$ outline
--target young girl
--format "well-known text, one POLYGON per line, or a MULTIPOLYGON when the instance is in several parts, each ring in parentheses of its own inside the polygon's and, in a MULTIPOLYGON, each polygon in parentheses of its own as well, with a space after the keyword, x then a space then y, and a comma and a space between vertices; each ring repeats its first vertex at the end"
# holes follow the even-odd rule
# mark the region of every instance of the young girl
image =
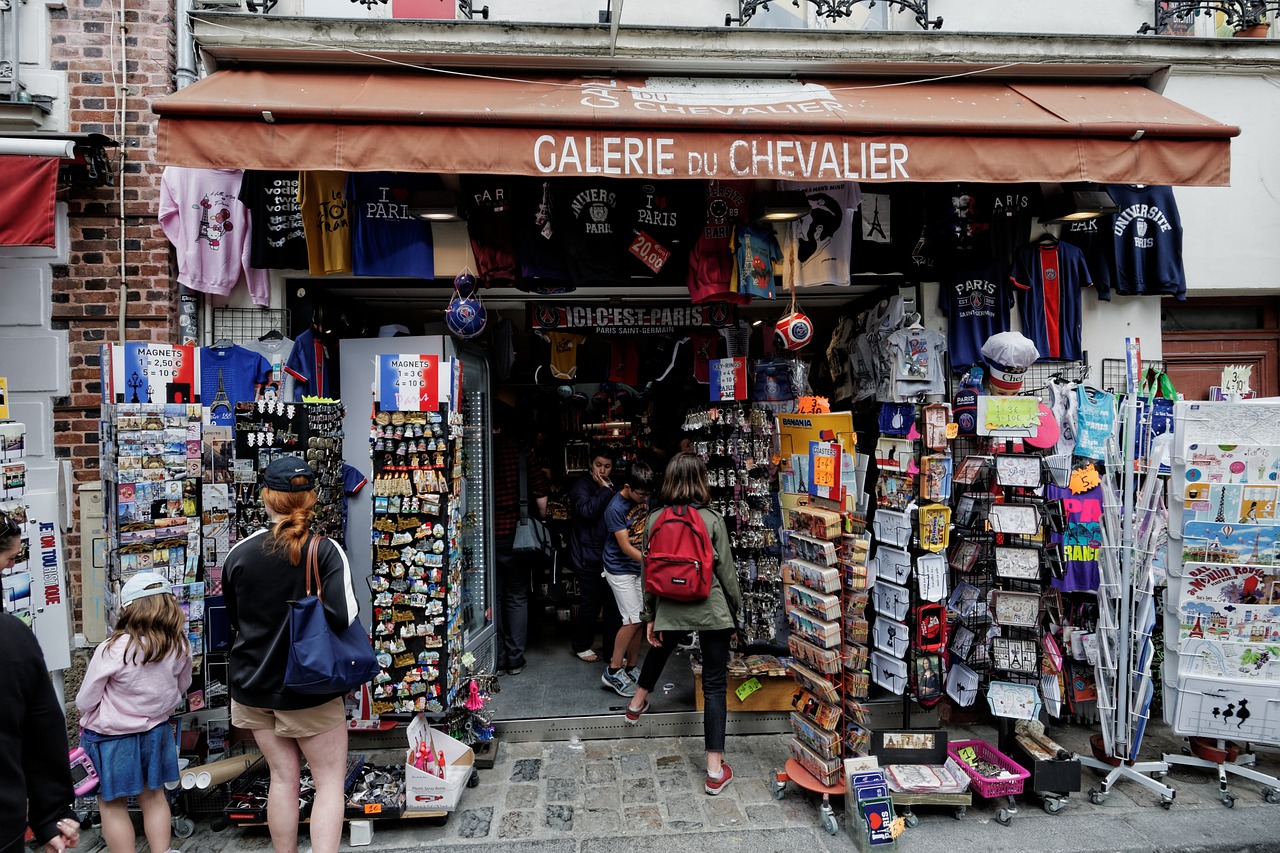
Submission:
POLYGON ((176 741, 168 722, 192 681, 192 662, 189 642, 184 629, 184 616, 166 578, 154 573, 139 573, 126 581, 120 593, 121 610, 114 633, 96 649, 76 699, 83 729, 81 743, 101 778, 98 794, 103 836, 111 853, 132 853, 135 849, 135 834, 125 798, 135 795, 142 811, 145 834, 152 852, 171 851, 171 814, 163 785, 179 780, 176 741))

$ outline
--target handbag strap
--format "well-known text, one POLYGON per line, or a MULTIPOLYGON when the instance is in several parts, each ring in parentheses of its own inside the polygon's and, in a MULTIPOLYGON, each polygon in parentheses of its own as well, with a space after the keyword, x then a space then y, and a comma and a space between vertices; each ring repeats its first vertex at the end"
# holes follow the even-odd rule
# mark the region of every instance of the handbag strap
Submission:
POLYGON ((313 535, 308 542, 306 557, 306 596, 312 596, 312 580, 314 576, 315 596, 321 597, 321 584, 318 566, 318 544, 319 538, 313 535))
POLYGON ((527 479, 526 456, 524 448, 517 442, 518 464, 519 516, 521 520, 528 518, 527 479))

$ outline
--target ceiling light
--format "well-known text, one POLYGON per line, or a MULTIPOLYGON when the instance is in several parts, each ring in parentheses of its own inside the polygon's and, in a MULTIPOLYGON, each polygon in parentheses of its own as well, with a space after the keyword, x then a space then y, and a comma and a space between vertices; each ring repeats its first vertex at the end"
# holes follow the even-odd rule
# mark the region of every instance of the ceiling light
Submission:
POLYGON ((409 215, 428 222, 439 222, 458 221, 462 219, 456 194, 448 191, 422 191, 411 194, 408 207, 409 215))
POLYGON ((1062 192, 1048 197, 1044 203, 1041 219, 1045 221, 1075 221, 1095 218, 1116 213, 1119 208, 1106 191, 1098 187, 1064 187, 1062 192))
POLYGON ((794 190, 790 191, 761 191, 753 196, 750 207, 750 218, 755 222, 766 221, 772 222, 783 221, 792 221, 809 215, 811 208, 807 196, 803 191, 794 190))

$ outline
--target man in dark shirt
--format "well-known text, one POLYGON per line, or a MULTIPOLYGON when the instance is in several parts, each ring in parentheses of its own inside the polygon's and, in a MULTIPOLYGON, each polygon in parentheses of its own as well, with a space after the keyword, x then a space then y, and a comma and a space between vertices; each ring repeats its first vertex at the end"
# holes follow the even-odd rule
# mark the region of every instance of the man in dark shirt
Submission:
POLYGON ((571 639, 573 651, 581 660, 594 663, 601 657, 592 648, 598 620, 603 612, 602 648, 604 657, 611 658, 614 640, 621 625, 621 620, 614 597, 604 578, 603 553, 608 534, 604 522, 604 513, 616 490, 611 482, 612 460, 605 449, 597 448, 592 453, 589 470, 574 483, 569 492, 570 509, 572 524, 570 538, 570 559, 579 585, 581 600, 571 639))
POLYGON ((516 525, 520 515, 519 479, 521 454, 524 454, 527 485, 528 513, 540 518, 545 516, 549 486, 545 473, 537 463, 530 449, 521 438, 515 409, 503 402, 494 402, 493 414, 494 454, 494 524, 497 592, 495 618, 498 642, 495 671, 504 671, 513 676, 524 669, 528 622, 528 607, 531 588, 531 566, 528 559, 514 554, 512 548, 516 525))

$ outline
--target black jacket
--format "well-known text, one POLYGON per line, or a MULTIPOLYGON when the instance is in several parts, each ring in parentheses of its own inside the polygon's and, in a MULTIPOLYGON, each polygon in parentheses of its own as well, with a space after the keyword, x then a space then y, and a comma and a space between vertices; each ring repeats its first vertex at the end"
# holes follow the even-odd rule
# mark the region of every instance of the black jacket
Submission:
MULTIPOLYGON (((269 534, 264 528, 237 543, 228 554, 223 568, 223 593, 233 641, 229 658, 229 694, 234 700, 250 707, 295 710, 318 706, 341 694, 327 695, 298 694, 283 687, 290 641, 289 624, 289 601, 305 598, 306 545, 299 566, 289 564, 287 550, 268 552, 269 534)), ((359 614, 346 554, 329 538, 319 541, 318 558, 323 603, 329 625, 335 632, 344 629, 359 614)))
POLYGON ((11 614, 0 613, 0 672, 5 672, 5 697, 0 703, 0 781, 0 853, 25 850, 23 839, 28 824, 41 844, 58 835, 57 820, 76 817, 71 808, 74 795, 68 752, 65 714, 59 704, 40 648, 31 630, 11 614))
POLYGON ((603 514, 616 491, 608 487, 598 486, 590 475, 583 475, 570 488, 569 497, 571 521, 570 552, 571 563, 574 568, 603 566, 603 551, 609 534, 604 525, 603 514))

